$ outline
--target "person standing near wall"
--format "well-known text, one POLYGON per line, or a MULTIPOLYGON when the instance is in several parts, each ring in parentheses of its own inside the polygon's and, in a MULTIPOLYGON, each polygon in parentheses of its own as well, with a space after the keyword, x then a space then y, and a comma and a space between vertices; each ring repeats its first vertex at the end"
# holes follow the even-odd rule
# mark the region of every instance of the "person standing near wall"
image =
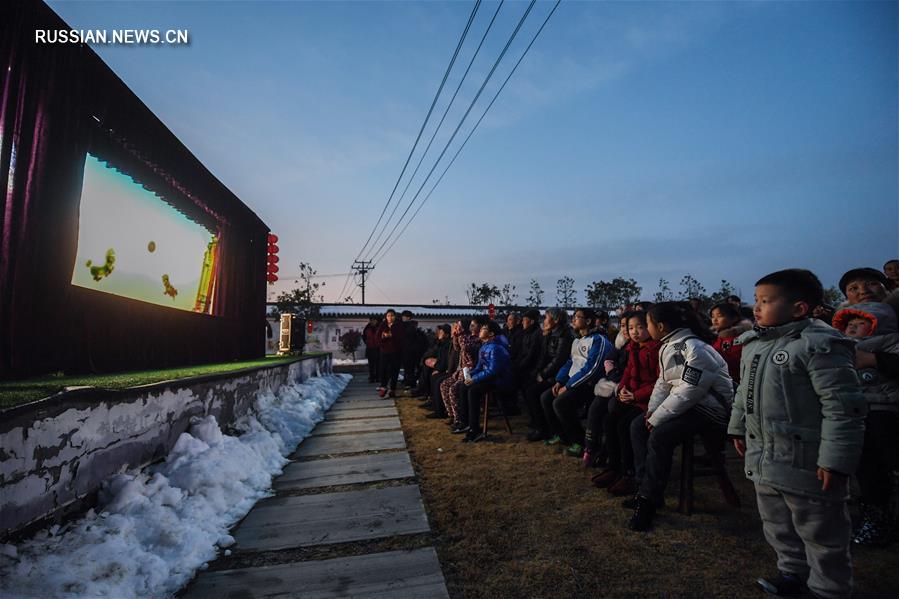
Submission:
POLYGON ((377 316, 373 316, 369 319, 369 323, 363 328, 363 336, 366 347, 365 355, 368 362, 369 376, 369 383, 378 382, 380 373, 379 368, 379 342, 378 329, 380 324, 380 320, 377 316))
POLYGON ((379 325, 377 337, 380 353, 379 357, 380 367, 380 386, 377 391, 380 397, 395 397, 398 376, 403 355, 404 331, 403 324, 397 320, 396 310, 390 309, 386 312, 384 321, 379 325))

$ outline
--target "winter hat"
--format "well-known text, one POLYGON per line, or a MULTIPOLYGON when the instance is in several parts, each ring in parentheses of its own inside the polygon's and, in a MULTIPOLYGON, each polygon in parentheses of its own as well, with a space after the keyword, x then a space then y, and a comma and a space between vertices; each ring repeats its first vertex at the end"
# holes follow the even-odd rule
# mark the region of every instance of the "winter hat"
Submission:
POLYGON ((858 268, 847 271, 840 279, 838 284, 841 291, 845 297, 848 284, 857 280, 871 280, 879 282, 886 287, 888 282, 886 277, 881 271, 871 268, 858 268))

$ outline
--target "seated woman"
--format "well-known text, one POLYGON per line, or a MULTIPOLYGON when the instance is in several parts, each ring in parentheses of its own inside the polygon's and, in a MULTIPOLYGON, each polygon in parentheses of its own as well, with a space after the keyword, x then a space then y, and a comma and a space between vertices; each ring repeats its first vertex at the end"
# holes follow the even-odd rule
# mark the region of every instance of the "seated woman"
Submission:
POLYGON ((622 323, 622 328, 626 327, 631 340, 629 358, 617 390, 617 397, 612 400, 604 425, 606 438, 605 449, 609 466, 591 479, 597 487, 607 488, 613 496, 632 495, 636 492, 633 451, 630 435, 631 423, 638 418, 642 421, 658 375, 658 362, 659 342, 651 338, 647 328, 646 312, 634 312, 628 313, 622 323))
POLYGON ((602 334, 595 330, 596 313, 588 307, 576 310, 572 320, 572 325, 578 337, 571 345, 570 356, 557 373, 555 384, 541 395, 541 399, 545 420, 554 436, 544 442, 548 445, 563 444, 568 446, 566 451, 569 455, 580 458, 583 451, 582 443, 585 437, 585 431, 578 416, 580 411, 593 397, 594 386, 602 371, 603 365, 613 348, 612 343, 602 334))
POLYGON ((514 390, 514 382, 509 344, 502 332, 501 327, 492 320, 480 327, 479 336, 481 343, 476 366, 471 370, 460 391, 459 401, 467 404, 468 431, 462 442, 476 442, 486 438, 479 429, 480 408, 486 394, 490 392, 506 395, 514 390))
POLYGON ((451 332, 453 347, 459 352, 459 369, 440 384, 440 391, 446 412, 449 417, 453 433, 458 434, 468 432, 467 419, 464 412, 467 406, 463 407, 458 400, 458 394, 463 384, 463 369, 468 368, 473 368, 476 363, 481 342, 478 335, 481 327, 489 321, 486 316, 475 316, 469 325, 469 329, 465 330, 461 321, 454 324, 451 332))
POLYGON ((645 531, 651 528, 656 508, 662 505, 664 493, 670 474, 674 450, 684 439, 699 433, 724 440, 733 400, 733 383, 724 360, 709 344, 715 337, 699 319, 699 315, 688 305, 676 302, 663 302, 656 305, 647 312, 647 328, 652 338, 660 343, 660 375, 651 394, 645 419, 637 418, 632 421, 631 432, 639 488, 635 497, 623 506, 635 508, 628 527, 636 531, 645 531))

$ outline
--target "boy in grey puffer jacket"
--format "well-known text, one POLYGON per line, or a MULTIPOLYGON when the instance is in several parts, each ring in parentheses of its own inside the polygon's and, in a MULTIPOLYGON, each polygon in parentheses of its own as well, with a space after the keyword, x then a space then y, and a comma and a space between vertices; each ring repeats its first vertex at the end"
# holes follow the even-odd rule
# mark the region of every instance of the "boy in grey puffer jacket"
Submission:
MULTIPOLYGON (((895 523, 895 516, 891 501, 893 483, 891 474, 895 466, 895 457, 899 451, 899 436, 895 435, 899 427, 899 373, 884 359, 874 359, 872 367, 859 368, 862 389, 868 401, 869 414, 866 420, 864 447, 857 473, 861 494, 859 504, 861 520, 853 535, 853 541, 859 544, 881 546, 889 543, 895 523)), ((899 356, 899 336, 895 314, 888 304, 877 302, 866 302, 852 305, 837 312, 833 320, 834 327, 857 340, 857 350, 879 357, 890 354, 899 356)))
POLYGON ((821 303, 823 292, 820 281, 808 270, 792 269, 769 274, 756 282, 756 328, 737 339, 743 346, 741 361, 741 380, 733 408, 728 431, 739 454, 745 457, 745 475, 754 482, 765 538, 778 554, 779 578, 757 580, 767 593, 799 597, 805 585, 819 598, 849 597, 853 588, 850 552, 851 523, 847 506, 849 476, 855 471, 862 449, 867 405, 859 385, 852 342, 822 322, 808 318, 813 307, 821 303))

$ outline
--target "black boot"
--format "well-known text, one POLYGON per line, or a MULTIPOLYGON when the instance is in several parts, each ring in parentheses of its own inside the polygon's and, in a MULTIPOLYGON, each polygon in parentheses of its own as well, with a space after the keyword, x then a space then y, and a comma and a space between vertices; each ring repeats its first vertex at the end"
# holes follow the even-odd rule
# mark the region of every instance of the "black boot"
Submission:
POLYGON ((632 531, 644 532, 651 529, 656 509, 655 503, 649 499, 638 495, 636 498, 636 504, 633 515, 630 520, 628 526, 632 531))
POLYGON ((797 597, 801 596, 804 590, 805 586, 802 580, 796 575, 782 572, 775 578, 761 578, 757 579, 756 583, 765 593, 778 596, 791 597, 797 597))

